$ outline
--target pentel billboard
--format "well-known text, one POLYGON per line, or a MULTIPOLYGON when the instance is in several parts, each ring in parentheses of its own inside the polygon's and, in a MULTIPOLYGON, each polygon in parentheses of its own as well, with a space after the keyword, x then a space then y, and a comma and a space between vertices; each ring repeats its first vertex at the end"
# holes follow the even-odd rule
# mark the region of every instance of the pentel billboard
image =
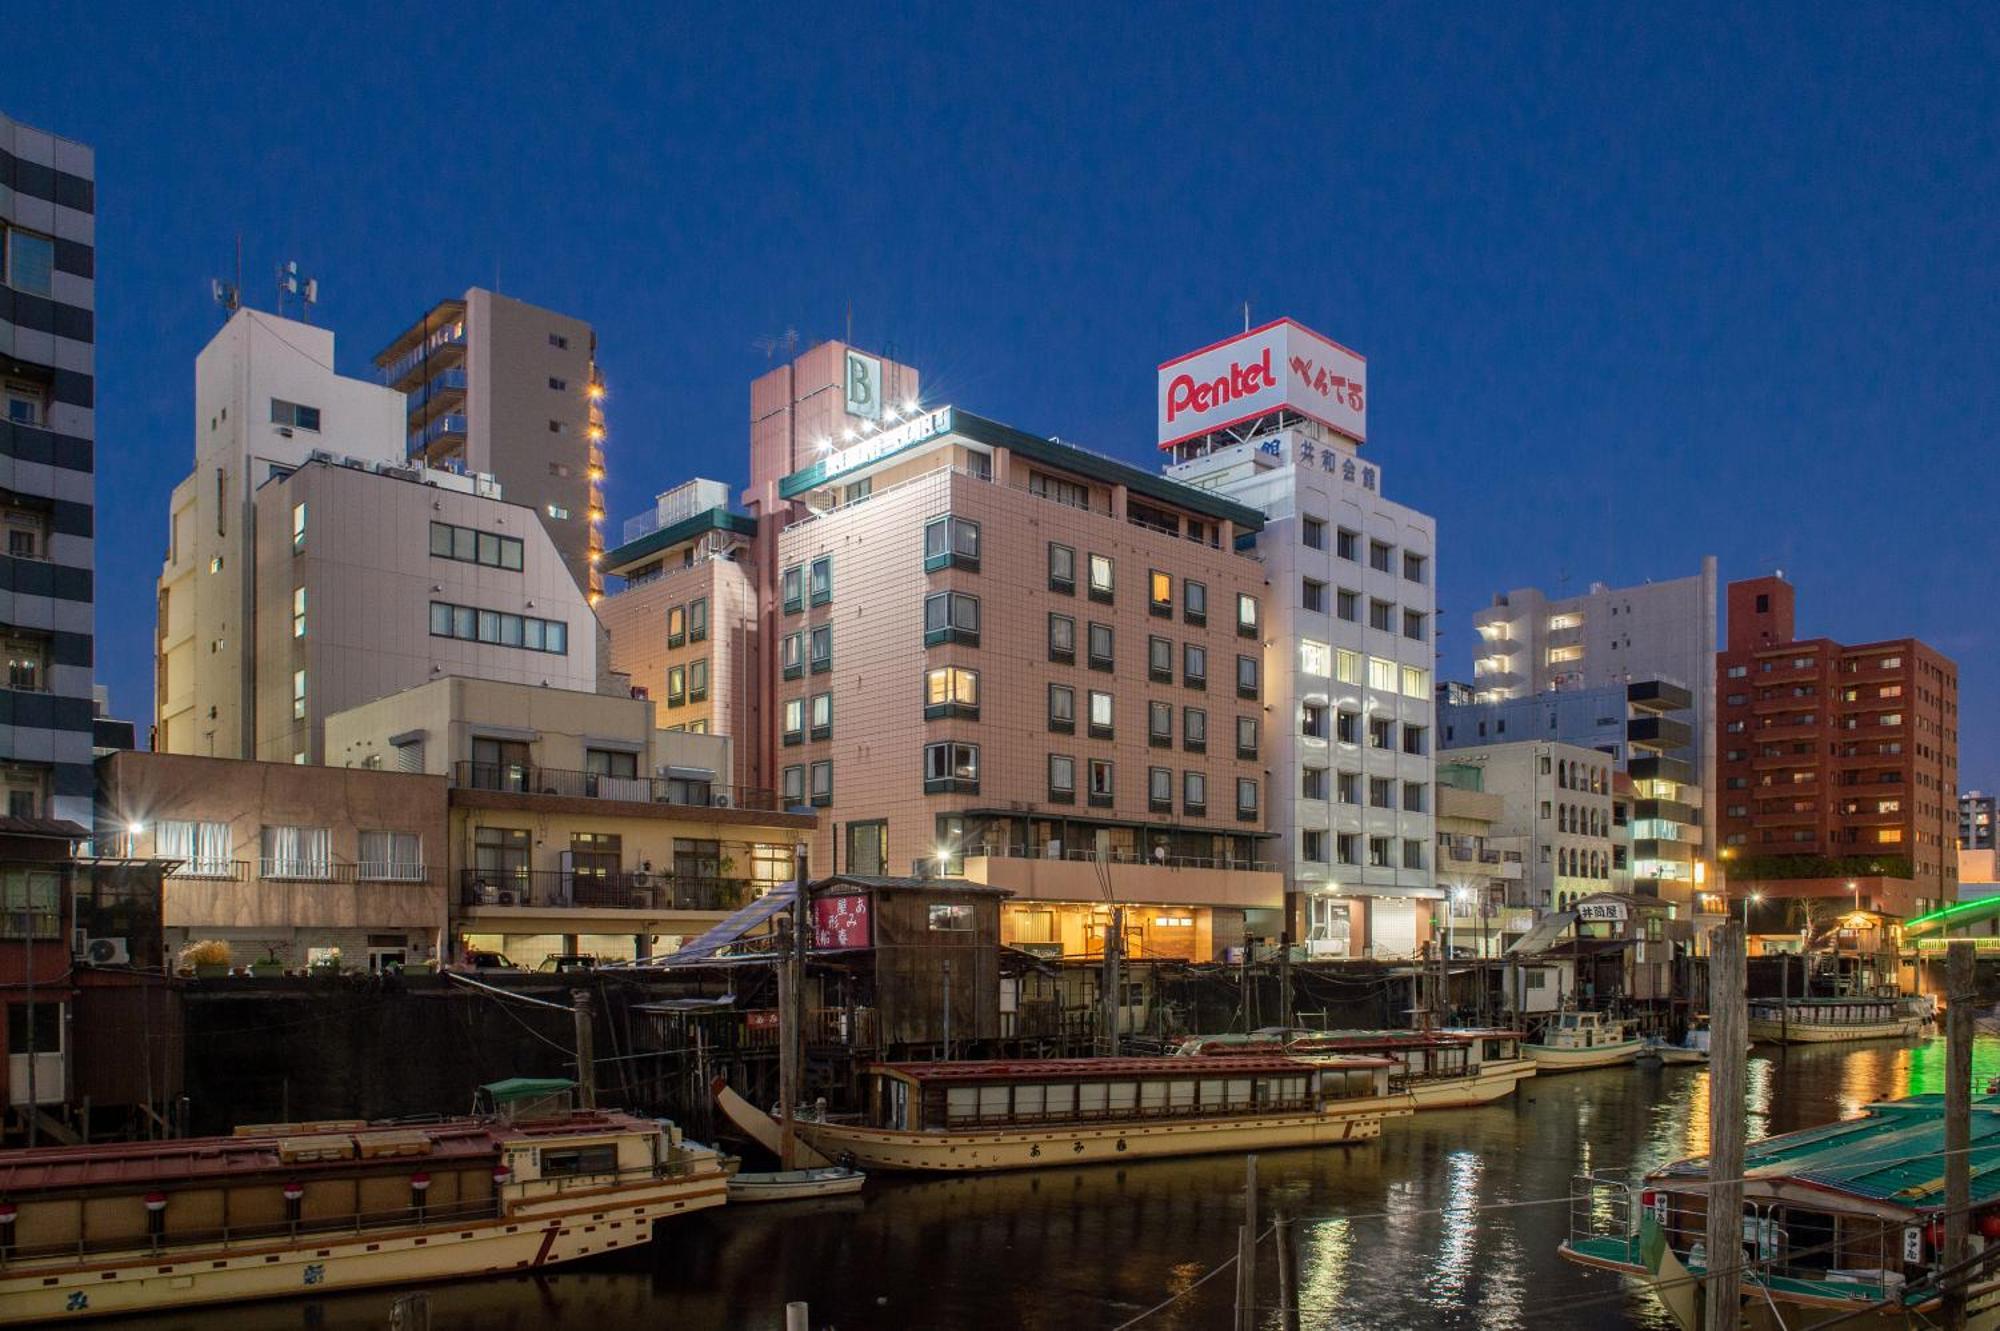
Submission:
POLYGON ((1162 364, 1158 371, 1157 406, 1158 440, 1161 448, 1287 407, 1360 442, 1366 438, 1366 362, 1362 357, 1288 319, 1282 319, 1162 364))

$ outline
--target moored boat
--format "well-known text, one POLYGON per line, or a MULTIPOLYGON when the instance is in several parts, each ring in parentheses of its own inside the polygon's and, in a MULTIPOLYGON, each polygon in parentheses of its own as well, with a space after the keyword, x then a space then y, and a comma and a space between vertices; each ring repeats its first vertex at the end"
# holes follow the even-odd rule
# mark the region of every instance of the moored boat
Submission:
POLYGON ((1645 1043, 1634 1033, 1630 1022, 1611 1018, 1595 1011, 1566 1011, 1554 1015, 1543 1030, 1541 1041, 1525 1043, 1522 1049, 1542 1073, 1602 1067, 1633 1062, 1645 1043))
MULTIPOLYGON (((831 1117, 796 1121, 796 1132, 819 1156, 872 1169, 951 1172, 1014 1169, 1364 1142, 1379 1137, 1383 1118, 1410 1113, 1408 1099, 1389 1090, 1390 1059, 1351 1057, 1308 1060, 1269 1056, 1219 1056, 1210 1059, 1114 1057, 1092 1059, 874 1064, 864 1070, 866 1109, 852 1120, 831 1117)), ((717 1096, 732 1118, 743 1112, 743 1101, 731 1093, 717 1096)))
POLYGON ((1749 1001, 1747 1030, 1753 1041, 1769 1043, 1814 1043, 1909 1037, 1918 1034, 1929 1018, 1916 999, 1893 996, 1805 998, 1778 999, 1754 998, 1749 1001))
POLYGON ((0 1154, 0 1325, 37 1324, 198 1304, 229 1303, 534 1269, 649 1241, 654 1220, 725 1203, 726 1181, 715 1152, 684 1141, 673 1124, 614 1112, 578 1111, 569 1106, 569 1083, 514 1080, 482 1088, 484 1114, 419 1124, 347 1122, 247 1127, 228 1137, 46 1148, 0 1154))
MULTIPOLYGON (((1794 1326, 1799 1310, 1815 1310, 1810 1319, 1866 1326, 1928 1325, 1938 1303, 1945 1198, 1943 1096, 1929 1094, 1870 1105, 1860 1117, 1752 1142, 1745 1147, 1741 1258, 1743 1296, 1794 1326)), ((1580 1178, 1572 1188, 1572 1231, 1560 1255, 1582 1265, 1617 1271, 1648 1281, 1669 1301, 1688 1297, 1679 1272, 1704 1275, 1708 1161, 1697 1157, 1672 1164, 1637 1184, 1599 1176, 1580 1178)), ((1978 1246, 2000 1232, 2000 1096, 1975 1098, 1971 1123, 1971 1231, 1978 1246)), ((1989 1266, 1976 1270, 1969 1292, 1970 1327, 2000 1326, 2000 1275, 1989 1266)))
POLYGON ((1278 1029, 1242 1035, 1194 1037, 1184 1042, 1175 1053, 1208 1055, 1274 1053, 1307 1060, 1358 1055, 1387 1058, 1395 1064, 1388 1079, 1391 1091, 1406 1094, 1413 1109, 1457 1108, 1489 1103, 1512 1093, 1521 1081, 1535 1074, 1535 1063, 1521 1053, 1522 1032, 1505 1029, 1464 1028, 1429 1031, 1397 1030, 1357 1030, 1321 1031, 1278 1029))
POLYGON ((866 1175, 860 1171, 840 1166, 762 1172, 739 1172, 730 1178, 728 1186, 729 1201, 734 1204, 799 1200, 859 1192, 865 1183, 866 1175))

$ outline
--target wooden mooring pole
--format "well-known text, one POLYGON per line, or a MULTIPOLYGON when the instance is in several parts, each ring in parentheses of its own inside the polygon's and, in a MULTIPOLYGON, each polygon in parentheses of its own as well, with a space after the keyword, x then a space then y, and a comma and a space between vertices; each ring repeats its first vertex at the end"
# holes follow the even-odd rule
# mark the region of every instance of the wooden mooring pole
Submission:
MULTIPOLYGON (((1966 1261, 1970 1223, 1970 1168, 1971 1062, 1974 1033, 1975 946, 1968 938, 1948 942, 1946 1031, 1947 1043, 1944 1134, 1945 1164, 1945 1213, 1944 1246, 1939 1266, 1952 1272, 1966 1261)), ((1940 1322, 1947 1331, 1963 1331, 1967 1324, 1968 1273, 1955 1272, 1944 1285, 1940 1322)))
POLYGON ((1280 1213, 1274 1220, 1281 1331, 1300 1331, 1300 1312, 1298 1304, 1296 1253, 1293 1245, 1292 1219, 1280 1213))
POLYGON ((785 1331, 809 1331, 809 1304, 803 1301, 794 1301, 786 1303, 785 1316, 785 1331))
POLYGON ((1246 1155, 1245 1208, 1244 1221, 1239 1232, 1235 1331, 1254 1331, 1256 1316, 1256 1247, 1258 1235, 1257 1190, 1257 1155, 1246 1155))
POLYGON ((1712 935, 1709 1002, 1711 1015, 1709 1184, 1706 1223, 1705 1327, 1710 1331, 1735 1331, 1741 1320, 1741 1310, 1744 1118, 1747 1030, 1745 931, 1741 922, 1727 922, 1712 935))
POLYGON ((597 1104, 594 1046, 594 1008, 593 995, 586 989, 576 989, 571 992, 577 1072, 579 1107, 586 1110, 595 1109, 597 1104))

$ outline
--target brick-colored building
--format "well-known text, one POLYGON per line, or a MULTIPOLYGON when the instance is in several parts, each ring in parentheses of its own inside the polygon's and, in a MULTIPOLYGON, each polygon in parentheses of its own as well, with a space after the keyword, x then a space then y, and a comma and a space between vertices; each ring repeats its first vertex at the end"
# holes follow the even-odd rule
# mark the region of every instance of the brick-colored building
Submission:
MULTIPOLYGON (((1732 582, 1727 589, 1727 646, 1717 657, 1719 786, 1717 825, 1732 898, 1753 892, 1771 899, 1822 898, 1832 904, 1908 917, 1950 901, 1956 896, 1958 678, 1955 663, 1913 637, 1846 646, 1825 638, 1799 638, 1795 628, 1795 589, 1779 576, 1732 582)), ((1772 929, 1797 929, 1791 921, 1771 920, 1772 929)))

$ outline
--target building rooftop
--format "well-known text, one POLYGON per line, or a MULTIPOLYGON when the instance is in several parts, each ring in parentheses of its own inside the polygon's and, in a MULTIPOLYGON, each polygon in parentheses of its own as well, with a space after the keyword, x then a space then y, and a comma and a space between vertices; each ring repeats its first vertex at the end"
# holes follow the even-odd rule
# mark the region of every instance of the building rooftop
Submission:
POLYGON ((660 555, 674 547, 712 531, 722 531, 753 537, 757 530, 757 518, 717 507, 693 515, 664 527, 660 527, 605 552, 602 565, 607 573, 620 576, 625 569, 660 555))

